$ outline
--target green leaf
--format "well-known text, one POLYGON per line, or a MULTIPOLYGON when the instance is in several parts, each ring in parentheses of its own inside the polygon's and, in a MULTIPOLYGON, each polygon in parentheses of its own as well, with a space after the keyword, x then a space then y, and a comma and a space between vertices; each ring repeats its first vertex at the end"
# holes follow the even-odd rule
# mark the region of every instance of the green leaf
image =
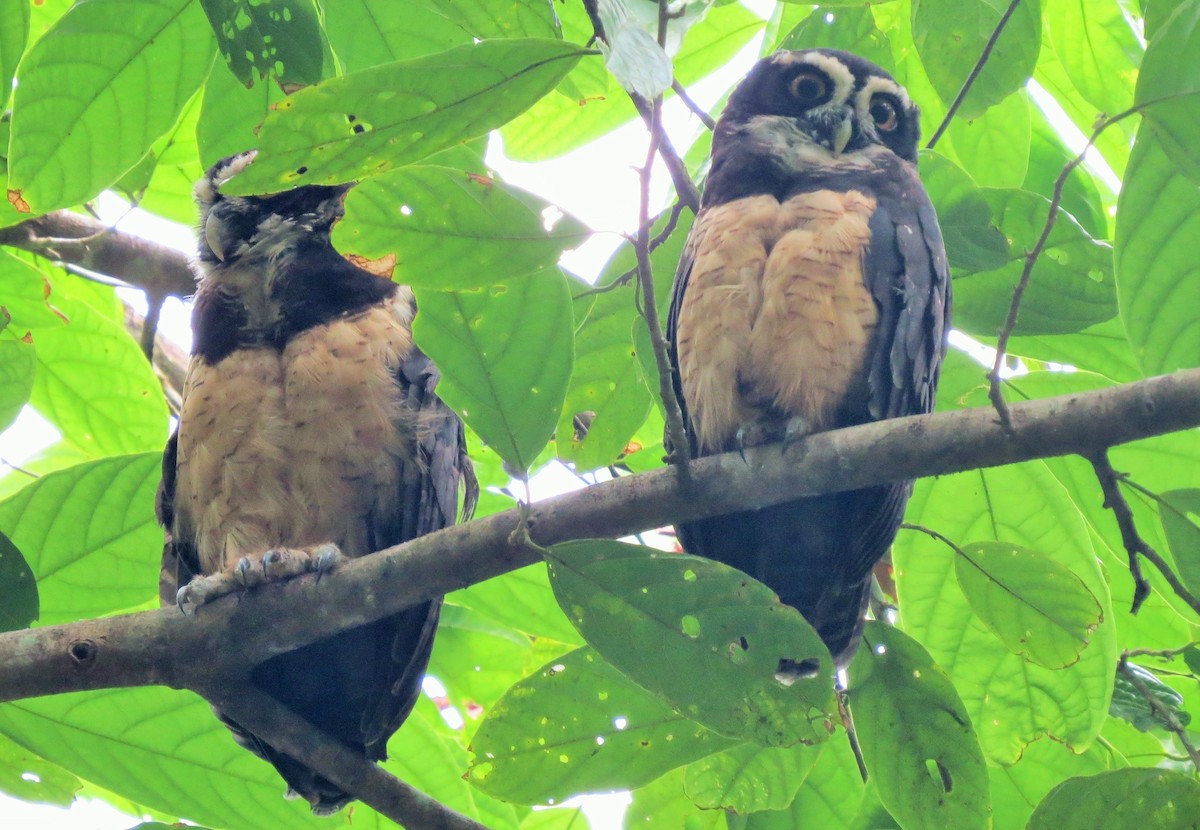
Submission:
POLYGON ((531 651, 531 640, 519 633, 493 624, 484 617, 460 607, 448 606, 443 609, 428 674, 437 677, 447 689, 449 702, 456 707, 469 724, 482 712, 487 712, 509 687, 521 679, 522 670, 531 651))
POLYGON ((672 711, 667 705, 633 683, 586 646, 556 659, 516 685, 496 704, 475 733, 471 747, 475 757, 469 770, 470 781, 488 793, 520 803, 557 801, 580 792, 637 787, 678 766, 731 746, 733 742, 672 711))
POLYGON ((196 221, 196 208, 194 200, 194 183, 202 176, 204 169, 200 163, 196 134, 203 98, 203 92, 197 92, 186 106, 183 113, 173 129, 156 142, 150 154, 154 166, 148 183, 134 198, 140 208, 168 219, 190 225, 196 221))
POLYGON ((403 5, 390 0, 340 0, 325 5, 325 27, 332 48, 349 73, 394 61, 411 59, 442 51, 472 42, 472 34, 446 15, 438 0, 407 0, 403 5))
POLYGON ((447 167, 416 165, 365 181, 347 195, 347 216, 335 227, 333 238, 336 247, 372 259, 395 255, 398 279, 407 285, 444 289, 475 288, 530 274, 555 265, 563 250, 577 246, 591 231, 572 217, 562 216, 549 231, 533 205, 550 206, 527 193, 490 178, 447 167))
POLYGON ((729 815, 729 830, 809 830, 813 828, 848 828, 858 813, 864 790, 864 786, 855 757, 847 741, 837 740, 830 742, 800 788, 789 808, 781 811, 763 811, 744 816, 729 815))
POLYGON ((1181 3, 1149 44, 1137 78, 1135 103, 1146 108, 1142 110, 1145 126, 1153 131, 1161 147, 1174 164, 1175 168, 1190 178, 1193 188, 1200 179, 1200 150, 1195 139, 1197 129, 1200 125, 1200 0, 1187 0, 1181 3))
POLYGON ((439 394, 517 474, 529 469, 553 432, 571 372, 573 353, 570 298, 565 279, 556 267, 538 274, 479 290, 445 291, 417 290, 418 311, 413 330, 418 344, 435 360, 443 374, 439 394))
MULTIPOLYGON (((1066 148, 1054 128, 1039 110, 1034 113, 1028 169, 1024 180, 1019 187, 1052 198, 1056 180, 1064 167, 1074 158, 1074 154, 1066 148)), ((1097 183, 1084 165, 1078 165, 1069 173, 1064 185, 1060 204, 1094 239, 1110 239, 1109 220, 1097 183)))
MULTIPOLYGON (((1169 722, 1163 713, 1150 702, 1123 671, 1118 671, 1116 678, 1110 709, 1110 715, 1126 720, 1139 730, 1145 732, 1155 729, 1169 729, 1169 722)), ((1190 713, 1183 709, 1184 697, 1161 680, 1152 672, 1134 663, 1125 663, 1128 668, 1146 688, 1159 706, 1171 712, 1180 725, 1187 726, 1191 720, 1190 713)))
POLYGON ((1192 776, 1170 770, 1136 768, 1103 772, 1096 775, 1070 779, 1054 788, 1038 807, 1029 821, 1028 830, 1091 830, 1102 827, 1106 830, 1138 830, 1143 827, 1158 830, 1194 830, 1200 810, 1200 784, 1192 776))
POLYGON ((241 152, 258 144, 257 132, 263 121, 276 105, 286 98, 277 84, 262 83, 250 88, 241 85, 223 62, 217 62, 212 69, 204 89, 201 109, 196 127, 196 138, 203 167, 208 168, 223 158, 241 152))
MULTIPOLYGON (((948 104, 954 100, 972 71, 1008 5, 1007 0, 985 0, 966 4, 957 0, 913 0, 912 23, 914 42, 932 82, 943 102, 948 104)), ((1018 4, 959 111, 959 117, 973 118, 1021 87, 1034 71, 1041 45, 1041 0, 1028 0, 1018 4)))
MULTIPOLYGON (((0 327, 0 433, 9 427, 29 400, 34 384, 37 361, 34 343, 27 331, 23 337, 19 332, 0 327)), ((6 310, 0 305, 0 322, 10 319, 6 310)))
POLYGON ((260 154, 252 166, 223 189, 230 195, 278 191, 306 184, 335 184, 378 174, 417 161, 457 143, 478 137, 510 121, 552 89, 585 52, 580 47, 555 40, 522 39, 483 41, 432 55, 371 68, 305 88, 283 101, 265 119, 259 137, 260 154))
POLYGON ((32 570, 17 547, 8 536, 0 531, 0 631, 11 631, 28 627, 39 618, 39 600, 38 587, 32 570))
MULTIPOLYGON (((555 157, 602 136, 636 117, 636 112, 626 93, 615 84, 609 85, 601 58, 597 57, 584 60, 566 80, 586 89, 603 86, 603 93, 593 92, 582 98, 577 95, 548 95, 502 130, 506 155, 518 161, 537 161, 555 157)), ((684 85, 689 85, 719 68, 750 41, 765 26, 762 18, 737 3, 710 8, 703 21, 691 27, 678 54, 674 57, 675 79, 684 85)), ((585 16, 573 17, 570 4, 562 13, 565 37, 583 44, 592 36, 591 27, 585 16)))
POLYGON ((37 581, 41 603, 40 623, 46 625, 99 616, 145 603, 156 596, 156 583, 163 535, 154 518, 154 501, 160 476, 161 454, 110 457, 43 476, 0 504, 0 528, 22 552, 37 581))
POLYGON ((89 302, 90 292, 75 278, 64 274, 51 283, 41 273, 16 258, 0 253, 0 295, 16 320, 29 329, 36 346, 37 366, 30 403, 63 434, 68 443, 91 457, 161 449, 167 438, 168 414, 159 382, 138 346, 121 325, 89 302))
POLYGON ((187 0, 84 0, 75 4, 41 40, 36 43, 22 61, 13 106, 9 184, 38 214, 73 205, 92 197, 116 180, 145 155, 154 141, 174 124, 182 109, 208 73, 214 47, 198 4, 187 0))
POLYGON ((0 4, 0 107, 6 106, 12 85, 12 79, 25 48, 30 30, 30 5, 22 0, 10 0, 0 4))
POLYGON ((950 160, 932 151, 923 151, 919 167, 921 178, 936 209, 946 248, 947 256, 952 268, 973 272, 988 271, 1003 267, 1009 260, 1010 254, 1008 241, 1000 229, 991 224, 991 208, 983 193, 965 172, 950 160))
MULTIPOLYGON (((1013 337, 1010 341, 1010 354, 1077 367, 1079 369, 1098 373, 1116 382, 1139 380, 1144 376, 1137 365, 1121 319, 1114 318, 1074 333, 1058 335, 1013 337)), ((981 338, 985 343, 994 344, 996 338, 981 338)))
POLYGON ((1045 6, 1044 19, 1051 42, 1065 72, 1080 95, 1100 113, 1116 114, 1132 105, 1134 86, 1144 51, 1121 5, 1107 0, 1080 0, 1076 2, 1051 2, 1045 6))
POLYGON ((886 69, 890 69, 893 64, 891 46, 887 35, 878 28, 870 8, 858 3, 848 5, 861 7, 838 8, 830 22, 828 8, 838 4, 822 3, 784 37, 778 48, 795 50, 810 48, 831 48, 849 51, 869 60, 886 69))
MULTIPOLYGON (((950 539, 990 539, 1044 551, 1079 577, 1100 603, 1104 617, 1076 664, 1053 671, 1026 661, 1009 651, 972 611, 955 580, 953 550, 917 532, 901 532, 892 550, 903 628, 922 643, 953 681, 977 731, 985 756, 996 763, 1014 764, 1026 744, 1048 734, 1081 752, 1092 742, 1105 721, 1117 662, 1116 630, 1109 593, 1084 521, 1064 484, 1052 474, 1045 462, 1033 462, 918 481, 905 519, 937 530, 950 539)), ((1093 473, 1087 495, 1099 506, 1093 473)))
POLYGON ((1017 763, 1009 766, 989 766, 994 828, 1024 828, 1035 807, 1054 786, 1072 776, 1089 775, 1106 770, 1110 755, 1108 751, 1097 744, 1078 756, 1068 748, 1052 740, 1042 739, 1028 746, 1017 763))
POLYGON ((849 669, 851 680, 849 696, 864 760, 884 805, 905 829, 931 827, 988 828, 990 809, 986 768, 971 719, 951 680, 916 641, 889 625, 868 621, 863 633, 864 648, 859 649, 849 669))
POLYGON ((1020 187, 1025 177, 1029 161, 1031 137, 1031 106, 1028 95, 1024 90, 1019 90, 986 111, 972 118, 954 118, 946 135, 960 164, 978 185, 985 187, 1006 188, 1020 187))
POLYGON ((1056 669, 1071 665, 1076 661, 1102 617, 1101 607, 1089 589, 1070 569, 1039 552, 1019 545, 999 542, 978 542, 962 546, 962 554, 955 557, 955 567, 958 583, 976 616, 1014 653, 1047 668, 1056 669))
MULTIPOLYGON (((1057 334, 1077 331, 1116 316, 1117 308, 1111 247, 1090 237, 1073 218, 1061 210, 1044 250, 1035 265, 1023 299, 1016 332, 1022 334, 1057 334)), ((1024 265, 1023 252, 1032 249, 1043 228, 1050 207, 1047 198, 1021 190, 987 189, 983 191, 992 210, 992 223, 1009 238, 1011 263, 995 270, 955 277, 955 325, 970 333, 993 334, 1003 326, 1015 287, 1024 265)))
POLYGON ((0 792, 21 800, 66 807, 74 801, 76 792, 82 787, 82 783, 73 775, 58 766, 39 757, 6 737, 0 734, 0 792))
POLYGON ((592 646, 635 682, 671 703, 676 709, 720 734, 772 747, 823 741, 833 732, 832 693, 833 660, 815 632, 794 608, 783 605, 770 589, 737 570, 711 560, 604 540, 585 540, 554 546, 548 553, 550 579, 560 606, 592 646))
POLYGON ((321 32, 313 5, 307 0, 200 0, 215 35, 222 55, 233 74, 247 87, 269 77, 288 84, 311 84, 321 80, 323 50, 321 32))
POLYGON ((791 747, 764 747, 749 742, 699 760, 688 765, 684 782, 684 791, 696 805, 704 809, 727 809, 743 814, 767 810, 780 810, 789 806, 807 776, 831 743, 827 742, 814 746, 798 745, 791 747))
MULTIPOLYGON (((149 807, 215 827, 296 828, 327 828, 344 826, 340 821, 313 817, 304 801, 282 799, 285 785, 271 766, 235 744, 204 700, 188 692, 152 687, 108 690, 37 698, 0 705, 0 733, 71 773, 149 807)), ((361 805, 356 807, 356 818, 367 819, 371 812, 361 805)))
POLYGON ((1200 324, 1190 300, 1200 292, 1200 268, 1191 253, 1191 241, 1200 231, 1200 192, 1192 181, 1179 175, 1178 167, 1164 150, 1155 131, 1144 125, 1140 130, 1118 202, 1115 244, 1117 287, 1125 328, 1142 372, 1148 376, 1200 365, 1200 324))
POLYGON ((621 826, 624 830, 641 830, 645 828, 668 827, 683 830, 726 830, 725 815, 722 811, 701 810, 685 795, 683 783, 685 770, 680 769, 665 774, 649 784, 634 791, 621 826))
POLYGON ((1160 493, 1163 502, 1157 504, 1160 519, 1179 577, 1193 591, 1200 590, 1200 489, 1182 489, 1160 493))
POLYGON ((581 645, 583 641, 557 605, 543 565, 537 564, 520 569, 452 593, 447 596, 447 603, 468 608, 532 637, 573 645, 581 645))

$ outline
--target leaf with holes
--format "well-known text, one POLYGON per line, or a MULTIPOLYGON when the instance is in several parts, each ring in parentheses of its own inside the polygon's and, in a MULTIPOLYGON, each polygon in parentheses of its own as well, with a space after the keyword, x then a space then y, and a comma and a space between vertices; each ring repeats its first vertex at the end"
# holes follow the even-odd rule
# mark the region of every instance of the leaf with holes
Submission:
POLYGON ((586 52, 580 46, 547 39, 487 40, 423 57, 371 68, 305 88, 278 104, 262 125, 256 163, 222 189, 230 195, 272 192, 307 184, 336 184, 378 174, 417 161, 453 145, 477 137, 508 122, 550 91, 586 52))
POLYGON ((966 709, 952 682, 918 642, 889 625, 868 621, 863 633, 863 643, 849 669, 851 680, 849 699, 865 764, 878 789, 880 800, 903 828, 952 827, 961 830, 989 827, 990 802, 987 771, 980 746, 966 709))
POLYGON ((201 0, 222 54, 232 73, 247 87, 269 77, 286 84, 311 84, 321 80, 323 48, 321 30, 312 4, 306 0, 273 0, 267 4, 260 0, 201 0))
POLYGON ((555 265, 564 250, 579 245, 591 231, 573 217, 560 215, 549 229, 539 211, 551 210, 551 205, 523 191, 485 176, 440 166, 414 165, 362 182, 346 196, 346 218, 336 225, 333 237, 336 247, 372 259, 395 256, 397 280, 409 285, 444 289, 475 288, 530 274, 555 265))
POLYGON ((1200 591, 1200 489, 1189 488, 1169 491, 1161 493, 1162 502, 1157 502, 1159 517, 1180 577, 1192 591, 1200 591))
POLYGON ((1148 46, 1137 77, 1135 103, 1146 108, 1142 112, 1146 128, 1153 130, 1161 146, 1177 170, 1190 178, 1193 186, 1200 180, 1200 151, 1195 140, 1197 130, 1200 126, 1200 0, 1187 0, 1179 3, 1168 21, 1161 27, 1148 46))
POLYGON ((798 790, 831 743, 827 742, 815 746, 769 747, 746 743, 688 764, 683 788, 692 802, 705 809, 725 809, 744 814, 766 810, 781 810, 791 804, 798 790))
POLYGON ((531 276, 477 290, 446 291, 418 290, 414 337, 443 372, 437 393, 502 457, 516 476, 527 470, 551 436, 559 414, 573 362, 573 326, 570 297, 564 275, 555 267, 531 276))
POLYGON ((1200 782, 1190 775, 1172 770, 1130 768, 1103 772, 1092 776, 1071 778, 1055 787, 1038 806, 1027 825, 1027 830, 1144 830, 1195 830, 1200 812, 1200 782))
POLYGON ((1117 288, 1125 329, 1142 372, 1148 376, 1200 365, 1200 320, 1194 312, 1193 298, 1200 295, 1200 269, 1196 265, 1191 242, 1200 232, 1200 191, 1192 181, 1182 176, 1150 125, 1141 125, 1118 201, 1115 242, 1117 288))
POLYGON ((833 661, 817 634, 796 610, 781 603, 773 591, 740 571, 711 560, 610 541, 587 540, 554 546, 547 552, 551 582, 560 605, 591 646, 633 680, 669 702, 674 708, 719 733, 771 747, 824 741, 834 730, 836 719, 832 699, 833 661))
POLYGON ((74 205, 92 197, 117 180, 143 157, 156 139, 170 128, 209 70, 216 49, 199 5, 189 0, 110 0, 76 3, 22 59, 13 106, 9 185, 37 214, 74 205))
POLYGON ((1091 633, 1102 620, 1102 611, 1094 595, 1069 568, 1035 550, 1014 544, 989 541, 966 544, 955 558, 955 569, 958 583, 973 611, 1012 652, 1047 668, 1056 669, 1073 664, 1089 642, 1091 633))
POLYGON ((37 585, 33 572, 19 550, 6 534, 0 533, 0 631, 10 631, 25 628, 39 618, 39 598, 37 585))
POLYGON ((676 713, 669 706, 626 678, 592 649, 585 646, 555 660, 512 687, 492 709, 473 736, 471 748, 475 756, 467 775, 476 786, 500 798, 528 804, 558 801, 580 792, 640 787, 676 767, 731 746, 733 742, 676 713))

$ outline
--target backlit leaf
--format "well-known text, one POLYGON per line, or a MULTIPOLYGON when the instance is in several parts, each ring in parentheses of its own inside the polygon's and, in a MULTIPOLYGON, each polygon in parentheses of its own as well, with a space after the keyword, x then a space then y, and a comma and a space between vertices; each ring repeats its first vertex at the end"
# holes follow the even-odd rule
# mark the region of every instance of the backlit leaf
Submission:
POLYGON ((1106 830, 1141 830, 1148 827, 1157 830, 1194 830, 1200 810, 1200 784, 1192 776, 1171 770, 1135 768, 1103 772, 1092 776, 1071 778, 1054 788, 1038 806, 1028 824, 1028 830, 1091 830, 1102 827, 1106 830))

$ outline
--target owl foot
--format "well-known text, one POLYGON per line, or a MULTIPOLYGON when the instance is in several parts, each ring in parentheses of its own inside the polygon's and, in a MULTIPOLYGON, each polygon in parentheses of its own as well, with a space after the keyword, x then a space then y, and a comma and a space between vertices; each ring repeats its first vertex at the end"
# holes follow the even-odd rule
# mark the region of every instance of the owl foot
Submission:
POLYGON ((178 591, 176 602, 182 613, 196 613, 200 606, 231 593, 243 593, 264 583, 282 581, 307 573, 316 573, 319 577, 333 569, 344 557, 338 547, 331 542, 307 548, 279 548, 241 558, 229 570, 206 576, 198 576, 178 591))
POLYGON ((745 462, 745 449, 782 441, 785 450, 794 443, 808 436, 813 431, 810 422, 802 416, 795 416, 787 419, 771 420, 758 420, 742 424, 735 434, 736 448, 745 462))

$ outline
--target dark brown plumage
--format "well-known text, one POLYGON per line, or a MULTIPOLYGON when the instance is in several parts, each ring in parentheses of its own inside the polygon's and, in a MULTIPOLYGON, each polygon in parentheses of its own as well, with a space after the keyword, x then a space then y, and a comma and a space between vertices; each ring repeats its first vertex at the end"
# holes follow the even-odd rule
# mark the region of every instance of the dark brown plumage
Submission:
MULTIPOLYGON (((195 187, 201 214, 200 254, 201 276, 193 313, 194 347, 177 430, 166 449, 158 514, 167 531, 161 584, 162 601, 192 609, 215 597, 266 581, 331 567, 341 556, 358 557, 445 527, 455 521, 460 484, 466 484, 465 516, 472 511, 477 490, 466 453, 462 423, 436 396, 437 368, 412 342, 411 322, 416 310, 410 290, 351 265, 332 248, 329 231, 341 214, 345 187, 305 187, 263 198, 223 196, 219 188, 254 160, 252 152, 218 162, 195 187)), ((253 670, 252 681, 317 727, 373 760, 385 759, 387 742, 417 702, 441 607, 439 599, 269 660, 253 670)), ((222 716, 238 742, 274 765, 290 788, 322 815, 340 809, 350 798, 343 790, 222 716)))
MULTIPOLYGON (((949 325, 950 283, 941 235, 932 206, 916 174, 918 112, 903 89, 877 66, 843 51, 817 49, 798 52, 782 51, 760 61, 733 93, 714 133, 712 163, 702 204, 678 270, 668 322, 677 391, 683 403, 693 452, 707 455, 772 440, 932 410, 949 325)), ((788 502, 773 507, 679 525, 677 531, 686 550, 728 563, 765 582, 815 626, 839 665, 849 662, 860 635, 872 568, 893 542, 912 484, 903 480, 890 485, 788 502)))

